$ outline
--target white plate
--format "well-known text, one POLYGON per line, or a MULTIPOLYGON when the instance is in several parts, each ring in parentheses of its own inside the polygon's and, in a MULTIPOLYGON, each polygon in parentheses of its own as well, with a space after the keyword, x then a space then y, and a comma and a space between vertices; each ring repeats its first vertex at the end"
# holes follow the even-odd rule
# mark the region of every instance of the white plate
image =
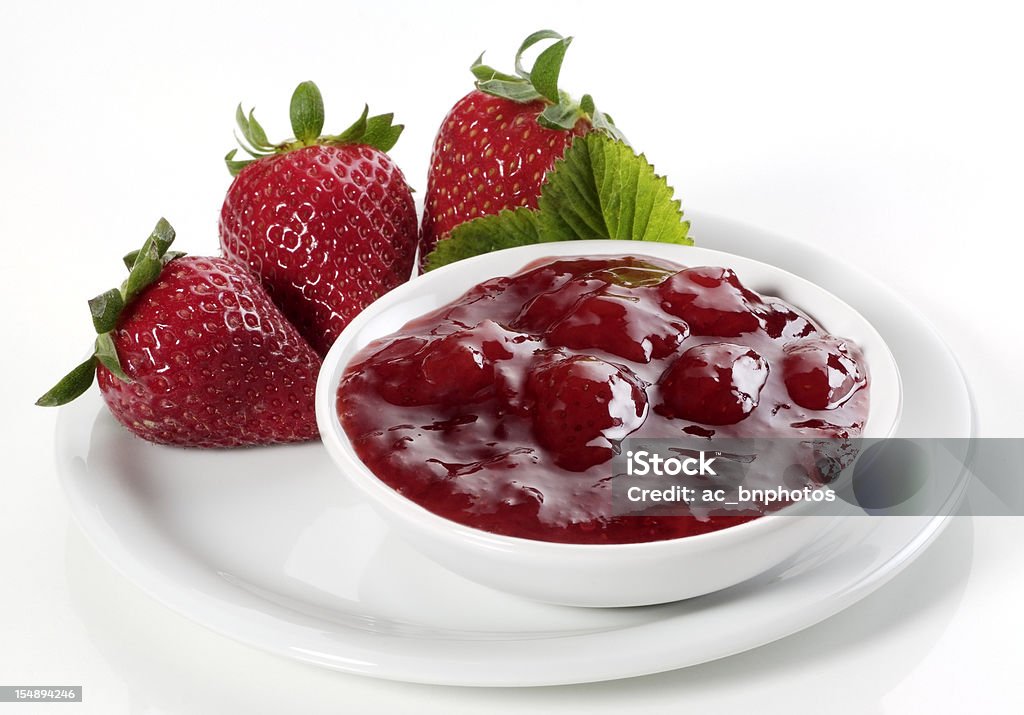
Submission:
MULTIPOLYGON (((57 465, 75 517, 93 544, 117 569, 166 606, 226 636, 278 654, 338 670, 409 681, 450 684, 519 686, 586 682, 634 676, 688 666, 756 647, 814 624, 863 598, 908 565, 944 528, 947 517, 895 517, 849 520, 809 549, 752 580, 718 593, 679 603, 633 609, 575 609, 528 602, 470 583, 421 557, 398 539, 336 472, 320 444, 217 452, 158 447, 129 436, 105 411, 97 392, 61 409, 57 430, 57 465)), ((862 312, 884 336, 900 367, 905 394, 900 436, 970 437, 971 403, 959 367, 939 338, 911 307, 872 278, 815 249, 730 221, 698 214, 692 220, 699 244, 765 261, 817 282, 862 312)))

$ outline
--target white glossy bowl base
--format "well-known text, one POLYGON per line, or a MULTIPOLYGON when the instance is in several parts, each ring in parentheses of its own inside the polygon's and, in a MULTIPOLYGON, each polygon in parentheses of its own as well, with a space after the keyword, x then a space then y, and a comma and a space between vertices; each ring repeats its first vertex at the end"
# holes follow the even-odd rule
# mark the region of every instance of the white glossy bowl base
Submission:
POLYGON ((870 374, 870 410, 863 435, 869 438, 891 435, 899 420, 902 392, 898 368, 883 338, 861 314, 815 284, 773 266, 715 250, 656 243, 596 240, 526 246, 474 257, 423 275, 387 294, 363 311, 343 332, 326 357, 317 385, 316 409, 322 440, 344 476, 360 490, 374 509, 415 548, 459 575, 508 593, 555 604, 596 607, 634 606, 664 603, 706 594, 740 583, 780 563, 813 540, 832 524, 830 517, 776 514, 726 529, 685 538, 644 543, 606 545, 553 543, 499 535, 464 526, 435 514, 405 498, 375 477, 356 455, 337 417, 337 388, 345 368, 358 351, 372 341, 396 331, 407 322, 448 303, 486 279, 513 274, 535 260, 554 256, 647 255, 689 266, 713 265, 733 268, 744 285, 762 294, 779 297, 809 314, 829 333, 851 339, 861 346, 870 374))

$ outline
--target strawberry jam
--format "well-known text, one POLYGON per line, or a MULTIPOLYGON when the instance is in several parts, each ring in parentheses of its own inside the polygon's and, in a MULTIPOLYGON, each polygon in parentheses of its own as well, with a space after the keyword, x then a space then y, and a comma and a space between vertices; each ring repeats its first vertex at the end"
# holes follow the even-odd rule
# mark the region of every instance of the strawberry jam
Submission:
POLYGON ((721 529, 758 517, 758 513, 722 511, 705 516, 616 516, 611 509, 611 460, 625 437, 753 437, 848 438, 860 435, 868 410, 867 370, 858 346, 827 334, 797 308, 745 288, 732 270, 716 267, 683 267, 645 256, 596 257, 574 257, 537 261, 516 275, 487 280, 451 303, 364 347, 347 368, 338 390, 339 417, 359 457, 381 481, 436 514, 490 532, 539 540, 573 543, 631 543, 676 538, 721 529))

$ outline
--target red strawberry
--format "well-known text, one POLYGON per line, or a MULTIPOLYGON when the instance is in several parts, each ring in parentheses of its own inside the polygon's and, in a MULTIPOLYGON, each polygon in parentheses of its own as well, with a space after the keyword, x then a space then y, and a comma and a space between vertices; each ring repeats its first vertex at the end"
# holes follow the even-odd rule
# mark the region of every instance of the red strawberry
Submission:
MULTIPOLYGON (((370 370, 378 393, 386 401, 396 405, 408 406, 434 404, 453 406, 477 401, 494 393, 496 363, 512 358, 516 343, 525 342, 493 321, 486 320, 471 328, 466 328, 428 340, 416 337, 405 337, 390 343, 374 354, 370 370)), ((367 379, 359 369, 351 377, 355 380, 367 379)))
POLYGON ((325 354, 344 327, 369 303, 408 279, 413 271, 417 226, 413 196, 401 171, 385 152, 394 145, 404 127, 392 124, 393 114, 368 117, 366 108, 357 122, 340 135, 321 136, 324 118, 322 98, 313 82, 304 82, 297 87, 291 101, 291 123, 296 139, 272 146, 251 111, 247 118, 239 107, 237 115, 243 146, 256 159, 236 162, 233 150, 226 159, 234 178, 221 211, 220 238, 225 255, 248 265, 260 278, 277 305, 321 355, 325 354))
POLYGON ((762 309, 762 299, 742 285, 734 271, 727 268, 703 266, 683 269, 663 282, 659 287, 663 310, 683 319, 689 326, 695 336, 737 337, 744 333, 756 330, 761 326, 757 313, 762 309))
POLYGON ((503 74, 482 63, 482 55, 470 68, 477 79, 476 89, 456 103, 443 122, 435 140, 429 173, 420 241, 420 260, 455 226, 474 218, 520 207, 535 208, 545 176, 576 137, 596 129, 618 135, 609 117, 596 110, 592 98, 587 94, 577 103, 558 89, 557 79, 565 52, 572 39, 544 29, 527 37, 516 55, 516 75, 503 74), (548 39, 557 41, 540 54, 530 72, 524 71, 521 54, 538 42, 548 39))
POLYGON ((766 383, 769 372, 769 363, 752 348, 729 343, 710 343, 696 346, 683 353, 665 372, 659 382, 664 403, 657 409, 664 414, 710 425, 728 425, 735 424, 746 418, 758 405, 761 391, 766 383))
POLYGON ((243 266, 225 258, 187 257, 166 250, 175 236, 172 228, 162 219, 141 250, 125 256, 131 272, 124 284, 89 301, 97 334, 95 352, 36 403, 45 406, 65 404, 85 392, 96 376, 108 408, 123 425, 140 437, 157 443, 199 447, 227 447, 308 440, 317 437, 313 396, 321 359, 275 306, 255 276, 243 266))
POLYGON ((648 404, 643 382, 627 368, 610 363, 595 357, 577 355, 541 365, 528 376, 527 390, 534 403, 534 432, 540 444, 552 452, 556 463, 567 470, 582 471, 611 459, 618 443, 642 425, 647 414, 648 404))

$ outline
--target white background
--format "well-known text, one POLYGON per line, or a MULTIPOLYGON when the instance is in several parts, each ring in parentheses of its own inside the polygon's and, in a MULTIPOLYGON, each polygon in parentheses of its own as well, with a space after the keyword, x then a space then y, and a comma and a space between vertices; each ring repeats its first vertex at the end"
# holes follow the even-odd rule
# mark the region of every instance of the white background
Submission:
POLYGON ((1004 7, 987 3, 672 3, 516 2, 513 9, 486 3, 305 2, 282 4, 159 4, 16 3, 5 7, 0 25, 0 288, 2 295, 3 490, 0 494, 0 684, 84 684, 89 702, 81 705, 0 705, 1 712, 182 713, 480 711, 797 711, 902 712, 1020 711, 1024 584, 1024 519, 959 519, 920 561, 872 597, 828 622, 756 651, 685 671, 615 683, 525 691, 463 690, 388 683, 314 670, 231 643, 165 610, 112 571, 72 525, 52 465, 54 414, 30 403, 81 356, 92 334, 84 300, 120 279, 119 255, 138 245, 157 217, 165 214, 178 229, 180 248, 195 253, 216 251, 216 216, 229 179, 220 159, 231 146, 235 103, 255 104, 271 138, 287 135, 287 101, 296 82, 313 78, 325 93, 329 131, 346 127, 366 100, 374 111, 394 111, 408 129, 392 154, 422 192, 433 133, 449 107, 470 88, 469 62, 485 47, 494 65, 506 67, 520 38, 544 25, 575 35, 561 84, 575 94, 589 91, 674 185, 686 206, 734 217, 836 252, 895 287, 935 324, 958 355, 973 387, 983 436, 1024 436, 1024 343, 1020 322, 1024 112, 1021 105, 1022 23, 1004 7))

